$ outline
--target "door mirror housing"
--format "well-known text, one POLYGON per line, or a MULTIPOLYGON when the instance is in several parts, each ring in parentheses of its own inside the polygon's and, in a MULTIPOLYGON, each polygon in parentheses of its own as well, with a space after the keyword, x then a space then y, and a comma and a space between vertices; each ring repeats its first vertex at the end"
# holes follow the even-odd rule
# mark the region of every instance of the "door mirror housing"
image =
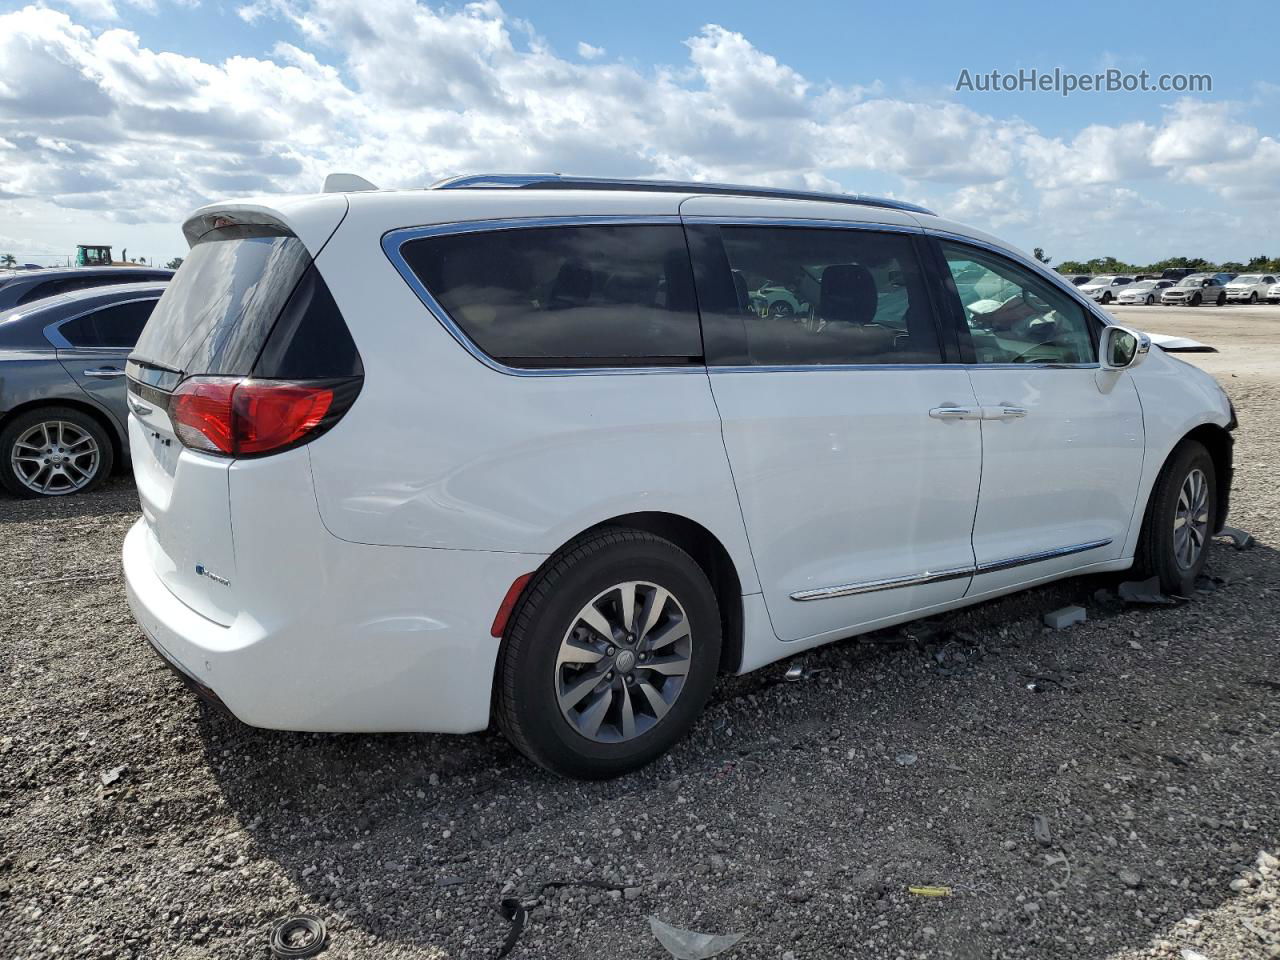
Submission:
POLYGON ((1100 344, 1100 364, 1103 370, 1117 371, 1137 366, 1144 360, 1150 350, 1151 340, 1146 334, 1116 325, 1110 325, 1103 328, 1100 344))

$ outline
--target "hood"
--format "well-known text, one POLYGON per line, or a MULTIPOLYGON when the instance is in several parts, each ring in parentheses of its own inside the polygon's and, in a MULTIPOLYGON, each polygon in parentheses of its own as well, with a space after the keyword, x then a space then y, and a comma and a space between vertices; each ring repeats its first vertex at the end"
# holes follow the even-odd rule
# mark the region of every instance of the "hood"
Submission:
POLYGON ((1152 343, 1166 352, 1201 353, 1218 352, 1215 348, 1192 339, 1151 333, 1147 333, 1152 343))

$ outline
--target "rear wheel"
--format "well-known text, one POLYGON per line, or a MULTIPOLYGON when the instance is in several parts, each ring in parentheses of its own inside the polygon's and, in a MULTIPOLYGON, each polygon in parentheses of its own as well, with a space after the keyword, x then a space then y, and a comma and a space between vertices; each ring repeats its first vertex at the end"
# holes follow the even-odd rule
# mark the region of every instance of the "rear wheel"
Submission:
POLYGON ((1188 596, 1205 565, 1209 540, 1217 526, 1216 472, 1212 459, 1202 444, 1188 439, 1175 449, 1159 476, 1152 492, 1138 545, 1135 568, 1141 578, 1158 577, 1162 591, 1188 596))
POLYGON ((51 406, 27 411, 12 419, 0 433, 0 454, 3 458, 0 480, 8 491, 17 497, 30 498, 60 496, 86 492, 96 487, 109 475, 113 461, 113 452, 107 432, 95 418, 73 407, 51 406))
POLYGON ((593 779, 617 776, 653 761, 687 733, 709 697, 720 661, 720 617, 714 592, 700 566, 674 543, 646 532, 622 528, 600 530, 573 543, 546 564, 528 587, 505 638, 497 666, 496 713, 500 728, 520 751, 544 768, 569 776, 593 779))

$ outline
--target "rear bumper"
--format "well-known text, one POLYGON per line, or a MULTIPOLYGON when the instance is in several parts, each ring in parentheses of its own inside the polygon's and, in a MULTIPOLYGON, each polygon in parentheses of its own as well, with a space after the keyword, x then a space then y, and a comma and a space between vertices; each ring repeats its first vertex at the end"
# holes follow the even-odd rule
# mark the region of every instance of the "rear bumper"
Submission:
POLYGON ((493 615, 514 578, 537 567, 541 558, 518 554, 366 546, 339 540, 320 530, 326 540, 293 545, 277 535, 275 553, 251 581, 241 564, 243 610, 226 627, 208 619, 181 602, 156 575, 147 542, 151 532, 141 519, 124 538, 123 561, 129 603, 135 618, 159 654, 202 696, 216 700, 243 723, 264 728, 329 732, 474 732, 488 726, 493 675, 499 641, 488 634, 493 615), (285 545, 291 549, 288 558, 278 553, 285 545))

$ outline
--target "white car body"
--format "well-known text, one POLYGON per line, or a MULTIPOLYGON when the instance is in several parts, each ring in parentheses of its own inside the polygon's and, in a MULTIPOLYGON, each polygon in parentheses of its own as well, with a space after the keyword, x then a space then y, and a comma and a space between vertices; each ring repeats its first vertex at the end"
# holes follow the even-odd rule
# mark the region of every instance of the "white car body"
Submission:
MULTIPOLYGON (((583 532, 624 519, 666 531, 693 531, 724 560, 717 587, 727 618, 723 670, 743 673, 830 641, 953 609, 1067 576, 1129 568, 1149 494, 1171 450, 1191 433, 1228 446, 1235 415, 1214 379, 1156 348, 1134 367, 959 362, 896 366, 681 366, 514 369, 480 351, 405 267, 399 244, 408 239, 565 223, 801 223, 888 232, 922 243, 945 237, 1029 271, 1081 306, 1099 331, 1114 320, 1055 273, 993 237, 918 210, 816 199, 645 190, 453 188, 242 200, 201 208, 187 226, 191 237, 219 217, 290 233, 302 242, 337 303, 364 366, 359 396, 327 432, 278 454, 251 458, 221 456, 187 447, 157 396, 131 378, 130 437, 142 513, 122 548, 129 600, 138 622, 164 659, 251 726, 312 731, 480 731, 488 725, 501 638, 492 631, 506 596, 583 532)), ((165 298, 194 272, 190 257, 165 298)))
POLYGON ((1270 295, 1269 291, 1277 282, 1277 278, 1270 274, 1243 274, 1227 282, 1225 288, 1227 302, 1248 302, 1255 303, 1261 300, 1266 300, 1270 295))
POLYGON ((1116 298, 1126 287, 1134 282, 1131 277, 1120 275, 1099 275, 1077 288, 1082 294, 1100 303, 1107 303, 1116 298))
POLYGON ((1280 303, 1280 282, 1271 285, 1267 291, 1267 299, 1269 303, 1280 303))
POLYGON ((1173 285, 1173 280, 1151 279, 1136 282, 1123 287, 1115 297, 1117 304, 1126 305, 1140 304, 1149 305, 1159 302, 1162 290, 1173 285))

